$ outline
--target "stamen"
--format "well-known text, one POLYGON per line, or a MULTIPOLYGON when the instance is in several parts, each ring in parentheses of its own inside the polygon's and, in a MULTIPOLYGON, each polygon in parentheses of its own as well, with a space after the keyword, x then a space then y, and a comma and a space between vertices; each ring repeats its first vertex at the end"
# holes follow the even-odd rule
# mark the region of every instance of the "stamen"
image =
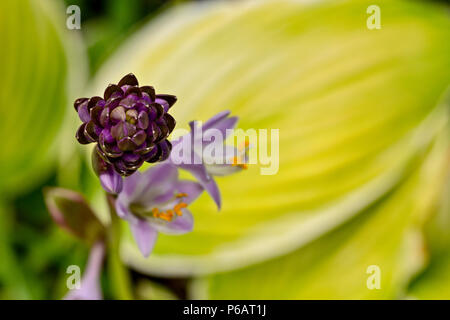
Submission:
POLYGON ((246 169, 248 169, 248 165, 244 163, 240 163, 240 161, 238 157, 236 156, 232 158, 232 163, 231 165, 233 166, 237 166, 245 170, 246 169))
POLYGON ((176 196, 176 198, 181 198, 186 197, 189 195, 186 193, 178 193, 176 196))
POLYGON ((249 147, 250 143, 248 139, 246 139, 245 142, 240 145, 238 149, 239 151, 243 151, 244 149, 249 147))
POLYGON ((180 216, 182 215, 182 211, 181 210, 182 208, 186 208, 188 206, 187 203, 181 202, 176 205, 175 204, 174 210, 177 215, 180 216))
MULTIPOLYGON (((177 216, 182 216, 183 213, 181 209, 185 208, 189 205, 188 204, 184 202, 179 202, 181 203, 176 204, 173 209, 169 209, 165 211, 160 212, 158 208, 154 208, 152 209, 152 213, 154 217, 162 219, 169 222, 173 220, 173 219, 176 213, 177 216)), ((177 198, 183 198, 188 196, 188 194, 186 193, 179 193, 174 196, 177 198)))
POLYGON ((163 212, 159 215, 159 219, 160 218, 169 222, 172 220, 172 217, 165 212, 163 212))
POLYGON ((155 217, 159 217, 160 213, 158 208, 154 208, 152 209, 152 213, 155 217))

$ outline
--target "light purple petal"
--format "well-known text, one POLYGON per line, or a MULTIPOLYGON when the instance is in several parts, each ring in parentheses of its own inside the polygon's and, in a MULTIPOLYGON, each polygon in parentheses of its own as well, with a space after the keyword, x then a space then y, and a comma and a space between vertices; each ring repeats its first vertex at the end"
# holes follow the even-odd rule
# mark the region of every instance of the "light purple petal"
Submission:
POLYGON ((141 173, 137 171, 136 172, 129 176, 124 179, 123 193, 129 197, 133 194, 141 178, 141 173))
POLYGON ((128 220, 129 220, 129 218, 133 216, 132 212, 129 209, 129 203, 127 198, 125 194, 123 192, 121 193, 120 193, 115 203, 115 208, 118 216, 123 219, 128 220))
POLYGON ((164 224, 154 224, 154 227, 159 231, 166 234, 184 234, 193 230, 193 217, 191 212, 187 209, 182 209, 183 214, 181 216, 177 216, 174 220, 168 223, 164 224))
POLYGON ((103 242, 99 241, 92 246, 89 256, 87 266, 81 281, 80 288, 78 289, 73 289, 66 295, 65 300, 102 300, 102 294, 100 284, 100 274, 102 267, 105 251, 105 246, 103 242))
MULTIPOLYGON (((234 129, 238 121, 238 117, 231 117, 222 120, 216 123, 213 127, 205 129, 205 127, 202 128, 204 137, 208 137, 209 136, 208 131, 214 129, 220 131, 221 134, 223 138, 222 144, 226 139, 227 137, 230 129, 234 129)), ((202 138, 205 140, 204 143, 206 145, 212 142, 208 141, 206 140, 208 139, 202 138)), ((209 133, 213 135, 215 134, 211 133, 209 133)))
POLYGON ((144 172, 141 176, 138 187, 136 189, 133 195, 132 200, 137 202, 144 201, 147 203, 152 201, 156 197, 165 193, 172 189, 178 178, 178 170, 172 163, 168 162, 164 162, 156 165, 144 172))
POLYGON ((176 190, 181 193, 186 193, 187 195, 188 196, 183 198, 183 202, 187 203, 188 204, 192 202, 202 193, 204 189, 203 189, 202 185, 196 182, 186 180, 182 180, 178 182, 176 186, 176 190))
POLYGON ((105 191, 111 194, 117 194, 121 192, 123 187, 123 181, 121 176, 111 167, 106 171, 99 174, 100 183, 105 191))
POLYGON ((202 185, 203 187, 209 194, 215 202, 219 210, 221 209, 221 198, 220 191, 216 182, 214 179, 210 179, 207 183, 202 185))
POLYGON ((211 178, 208 173, 207 174, 206 167, 202 164, 181 164, 177 166, 185 170, 189 171, 201 184, 207 183, 211 178))
POLYGON ((179 167, 188 171, 194 176, 201 185, 209 194, 215 202, 219 210, 221 207, 221 201, 220 192, 216 183, 213 178, 209 176, 204 165, 180 165, 179 167))
POLYGON ((175 193, 175 186, 173 189, 169 189, 166 193, 158 195, 151 201, 145 201, 145 200, 142 202, 141 203, 145 205, 152 205, 153 203, 153 207, 157 207, 162 204, 164 204, 171 200, 173 200, 175 193))
POLYGON ((209 173, 213 176, 225 176, 233 174, 243 170, 242 167, 238 166, 233 166, 229 164, 214 164, 212 165, 205 165, 207 169, 208 173, 209 173))
POLYGON ((203 126, 203 130, 208 130, 206 129, 214 128, 216 124, 227 117, 230 113, 230 111, 226 110, 215 115, 205 122, 203 126))
POLYGON ((141 219, 137 219, 137 221, 129 223, 131 230, 139 249, 144 257, 148 257, 150 254, 153 248, 157 238, 157 231, 146 221, 141 219))

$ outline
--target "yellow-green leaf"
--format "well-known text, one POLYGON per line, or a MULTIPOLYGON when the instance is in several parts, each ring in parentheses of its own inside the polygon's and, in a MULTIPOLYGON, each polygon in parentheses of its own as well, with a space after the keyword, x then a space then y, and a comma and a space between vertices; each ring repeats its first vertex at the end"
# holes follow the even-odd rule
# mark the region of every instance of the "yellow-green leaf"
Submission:
POLYGON ((0 79, 0 135, 2 140, 0 163, 0 188, 4 194, 11 193, 18 188, 23 191, 47 173, 57 154, 54 149, 58 131, 62 127, 65 111, 70 107, 69 96, 79 82, 78 78, 84 66, 83 55, 79 53, 80 46, 77 37, 66 28, 64 16, 65 8, 57 6, 53 0, 19 0, 17 1, 1 1, 0 6, 0 36, 2 43, 0 58, 2 62, 2 75, 0 79))
POLYGON ((378 1, 382 14, 382 29, 370 31, 366 26, 366 10, 372 1, 284 1, 237 1, 187 5, 168 12, 135 34, 100 71, 95 80, 95 94, 101 93, 108 83, 118 81, 125 73, 134 72, 142 83, 154 85, 157 91, 178 95, 179 100, 172 110, 179 126, 186 127, 189 120, 205 120, 220 111, 229 109, 240 118, 239 127, 246 129, 280 129, 280 166, 277 175, 265 176, 260 174, 260 166, 254 165, 246 172, 218 179, 224 203, 222 212, 217 213, 212 201, 205 194, 190 207, 195 217, 194 232, 181 236, 160 236, 151 257, 144 260, 131 238, 123 244, 123 257, 127 263, 143 272, 170 275, 190 275, 232 270, 289 253, 332 230, 383 199, 411 174, 414 160, 429 144, 444 122, 442 110, 436 110, 437 102, 450 81, 450 65, 449 48, 450 24, 448 16, 439 5, 416 1, 378 1))

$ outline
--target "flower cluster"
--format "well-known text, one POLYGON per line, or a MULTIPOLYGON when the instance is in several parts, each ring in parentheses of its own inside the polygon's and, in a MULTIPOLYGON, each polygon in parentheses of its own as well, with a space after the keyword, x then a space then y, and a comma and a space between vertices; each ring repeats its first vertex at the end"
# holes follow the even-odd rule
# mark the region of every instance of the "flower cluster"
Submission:
MULTIPOLYGON (((197 143, 190 143, 191 149, 189 153, 201 158, 198 164, 188 161, 180 163, 172 156, 166 161, 150 168, 143 173, 137 172, 125 179, 123 189, 117 197, 116 208, 119 216, 129 222, 130 227, 139 248, 144 256, 149 255, 156 240, 158 232, 169 234, 181 234, 191 231, 193 227, 193 218, 191 213, 188 209, 188 205, 198 197, 205 189, 220 209, 221 205, 221 198, 219 189, 214 177, 232 174, 246 168, 244 164, 226 161, 226 154, 242 154, 243 150, 236 150, 231 146, 221 146, 217 149, 233 148, 232 152, 216 154, 217 159, 204 159, 202 154, 198 154, 196 147, 197 143), (197 182, 178 179, 178 169, 187 170, 196 178, 197 182)), ((208 130, 219 130, 225 134, 235 127, 238 119, 234 117, 228 117, 230 112, 226 111, 218 114, 206 122, 202 127, 203 133, 207 134, 208 130)), ((191 132, 173 142, 174 147, 188 140, 192 142, 199 138, 195 134, 195 122, 191 122, 191 132)), ((213 143, 224 143, 221 141, 205 142, 204 147, 213 143)))
POLYGON ((139 86, 136 77, 132 74, 128 74, 120 80, 118 84, 111 84, 105 90, 103 98, 96 96, 89 98, 80 98, 75 101, 74 106, 83 124, 79 128, 76 134, 77 140, 82 144, 97 143, 96 150, 99 156, 117 172, 123 176, 131 175, 145 162, 154 162, 163 161, 168 158, 172 145, 167 139, 175 126, 175 120, 168 112, 170 108, 176 101, 176 97, 172 95, 156 94, 154 88, 150 86, 139 86))
MULTIPOLYGON (((167 139, 175 126, 175 119, 167 112, 176 101, 176 97, 171 95, 157 95, 151 86, 138 86, 138 80, 130 73, 115 85, 111 85, 105 90, 104 97, 81 98, 76 100, 74 104, 82 123, 77 132, 76 137, 81 144, 96 143, 92 156, 93 168, 106 192, 111 211, 111 221, 116 221, 115 215, 128 222, 139 249, 146 258, 151 252, 159 232, 170 234, 183 234, 193 230, 194 218, 188 207, 205 189, 220 210, 221 204, 220 192, 214 177, 231 174, 246 168, 245 160, 246 146, 240 149, 225 145, 224 141, 237 122, 237 117, 230 117, 228 111, 222 112, 211 118, 199 127, 197 122, 190 122, 191 132, 171 142, 167 139), (187 161, 179 161, 171 154, 172 148, 188 146, 187 161), (179 179, 179 170, 188 170, 197 181, 179 179), (217 131, 222 138, 204 141, 203 137, 208 135, 208 131, 217 131), (223 150, 215 153, 213 157, 202 152, 202 148, 210 147, 213 143, 216 150, 223 150), (144 172, 137 171, 144 162, 156 163, 144 172), (203 130, 203 135, 196 135, 197 128, 203 130), (233 161, 228 161, 231 153, 233 161)), ((66 299, 98 299, 102 297, 99 282, 109 226, 104 225, 81 195, 73 191, 59 188, 50 188, 46 193, 46 202, 52 217, 62 227, 91 244, 91 253, 79 291, 70 291, 66 299)))

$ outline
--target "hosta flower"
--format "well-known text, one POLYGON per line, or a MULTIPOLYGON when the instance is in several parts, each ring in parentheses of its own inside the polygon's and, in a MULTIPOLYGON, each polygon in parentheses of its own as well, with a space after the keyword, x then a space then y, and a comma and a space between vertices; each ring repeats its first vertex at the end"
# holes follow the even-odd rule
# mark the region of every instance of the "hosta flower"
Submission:
POLYGON ((155 165, 144 172, 137 172, 130 176, 124 179, 124 186, 116 201, 116 209, 119 216, 128 221, 132 232, 140 250, 144 256, 148 256, 152 249, 156 240, 158 232, 169 234, 183 234, 192 230, 193 226, 193 218, 191 213, 188 209, 188 205, 200 195, 203 190, 200 184, 192 181, 182 180, 178 180, 178 170, 174 165, 168 162, 155 165))
POLYGON ((172 153, 170 157, 170 161, 177 166, 190 172, 200 183, 205 190, 209 193, 216 203, 219 208, 221 207, 221 198, 219 189, 217 184, 213 177, 229 175, 247 168, 246 161, 246 153, 248 145, 242 146, 239 148, 223 144, 232 130, 237 125, 238 117, 229 117, 230 111, 223 111, 214 116, 199 127, 195 121, 190 122, 191 132, 171 142, 173 146, 183 152, 183 146, 180 144, 186 144, 190 147, 190 151, 187 155, 183 154, 182 159, 176 158, 181 155, 177 152, 172 153), (207 148, 216 150, 212 156, 204 152, 207 148))
POLYGON ((70 290, 64 299, 69 300, 102 300, 102 293, 100 285, 100 275, 102 267, 105 251, 105 247, 103 242, 99 241, 92 246, 89 256, 87 264, 86 269, 81 280, 80 287, 70 290))
POLYGON ((139 86, 136 77, 132 74, 128 74, 120 80, 117 85, 111 84, 105 90, 103 98, 96 96, 89 98, 80 98, 75 101, 74 106, 83 124, 79 128, 76 135, 77 140, 82 144, 97 143, 96 151, 100 157, 118 173, 123 176, 127 176, 133 173, 142 165, 144 161, 152 163, 167 159, 172 148, 171 144, 167 139, 175 126, 175 120, 168 112, 169 108, 177 101, 174 95, 156 94, 154 88, 150 86, 139 86))

